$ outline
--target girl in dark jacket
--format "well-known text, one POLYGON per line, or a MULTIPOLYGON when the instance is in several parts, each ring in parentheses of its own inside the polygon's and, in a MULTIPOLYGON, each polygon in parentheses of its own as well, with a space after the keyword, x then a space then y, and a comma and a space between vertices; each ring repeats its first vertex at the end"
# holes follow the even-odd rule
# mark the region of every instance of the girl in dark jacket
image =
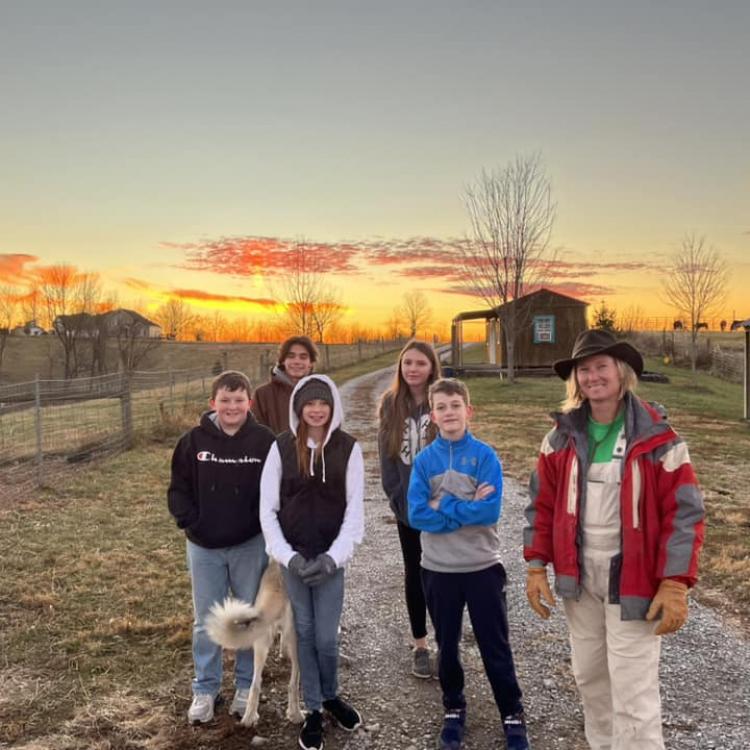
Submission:
POLYGON ((412 673, 419 678, 429 678, 432 673, 427 645, 426 606, 420 574, 421 547, 419 531, 409 526, 407 496, 412 463, 417 453, 435 437, 435 429, 431 422, 427 393, 429 386, 440 377, 440 364, 433 347, 422 341, 410 340, 400 352, 393 382, 382 398, 380 403, 378 440, 382 485, 396 518, 404 565, 405 596, 414 646, 413 653, 412 673))
POLYGON ((338 654, 338 631, 344 596, 344 567, 364 535, 364 469, 361 448, 354 438, 341 429, 343 415, 340 397, 334 383, 325 375, 311 375, 299 381, 292 394, 289 412, 289 430, 280 435, 270 449, 261 479, 261 524, 268 554, 282 565, 287 590, 294 614, 303 694, 308 713, 299 736, 299 746, 305 750, 318 750, 323 746, 322 710, 326 711, 344 729, 352 731, 362 724, 359 712, 338 696, 337 674, 338 654))

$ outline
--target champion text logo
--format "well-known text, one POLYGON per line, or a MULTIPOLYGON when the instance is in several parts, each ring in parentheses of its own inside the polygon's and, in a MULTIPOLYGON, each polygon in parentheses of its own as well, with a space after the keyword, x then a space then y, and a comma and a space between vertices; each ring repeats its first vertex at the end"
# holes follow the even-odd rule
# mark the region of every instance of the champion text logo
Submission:
POLYGON ((213 453, 209 451, 199 451, 196 457, 199 462, 208 462, 224 464, 238 464, 261 463, 261 459, 256 457, 246 456, 225 458, 223 457, 218 457, 213 453))

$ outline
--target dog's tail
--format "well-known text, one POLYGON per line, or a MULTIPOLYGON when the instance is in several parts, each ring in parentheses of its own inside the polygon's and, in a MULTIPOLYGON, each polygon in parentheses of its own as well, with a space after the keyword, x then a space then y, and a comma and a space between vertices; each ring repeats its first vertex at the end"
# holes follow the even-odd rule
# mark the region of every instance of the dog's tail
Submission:
POLYGON ((247 602, 229 597, 222 602, 213 605, 206 620, 206 632, 213 641, 224 648, 233 649, 247 649, 252 648, 255 638, 253 625, 262 619, 262 613, 247 602))

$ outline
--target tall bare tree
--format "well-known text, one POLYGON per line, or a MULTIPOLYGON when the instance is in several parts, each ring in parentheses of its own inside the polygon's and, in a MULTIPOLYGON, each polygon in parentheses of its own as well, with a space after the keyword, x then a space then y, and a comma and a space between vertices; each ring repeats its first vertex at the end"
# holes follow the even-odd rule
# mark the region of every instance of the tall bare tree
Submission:
POLYGON ((303 240, 298 240, 289 250, 286 272, 275 282, 269 284, 273 294, 283 302, 283 313, 286 331, 292 334, 307 335, 323 343, 326 330, 337 321, 343 312, 338 291, 325 280, 325 271, 318 252, 303 240))
POLYGON ((192 311, 189 306, 183 299, 177 298, 171 298, 159 307, 154 314, 154 320, 162 327, 165 337, 176 340, 183 339, 187 337, 191 328, 195 324, 197 317, 192 311))
POLYGON ((690 340, 690 356, 692 373, 696 373, 697 345, 699 327, 725 300, 729 282, 729 266, 716 248, 707 244, 705 238, 690 234, 684 236, 679 250, 673 257, 662 286, 667 299, 682 316, 689 322, 690 340))
POLYGON ((101 292, 98 274, 80 272, 73 266, 65 262, 41 269, 37 286, 40 300, 49 322, 63 349, 65 378, 70 378, 78 374, 80 354, 78 344, 84 339, 95 341, 98 334, 93 317, 101 292))
POLYGON ((459 245, 464 283, 469 292, 484 299, 491 308, 501 307, 501 319, 506 347, 506 366, 509 380, 514 380, 516 339, 522 322, 515 305, 506 305, 542 284, 553 256, 550 242, 556 211, 552 196, 550 183, 539 155, 517 157, 502 167, 489 171, 483 170, 477 179, 464 190, 464 201, 471 225, 471 233, 467 242, 459 245))
POLYGON ((0 368, 1 370, 8 337, 13 326, 15 324, 19 305, 19 295, 16 289, 8 285, 0 286, 0 368))
POLYGON ((411 338, 416 337, 419 331, 426 335, 426 330, 432 320, 432 310, 425 294, 420 291, 411 291, 404 294, 400 305, 395 309, 394 313, 401 324, 408 332, 411 338))

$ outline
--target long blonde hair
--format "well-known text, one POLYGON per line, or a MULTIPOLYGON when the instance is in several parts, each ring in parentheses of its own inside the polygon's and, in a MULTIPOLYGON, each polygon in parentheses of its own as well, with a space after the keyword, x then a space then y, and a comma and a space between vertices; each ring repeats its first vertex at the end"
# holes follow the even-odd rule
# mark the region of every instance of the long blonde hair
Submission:
MULTIPOLYGON (((566 388, 566 397, 561 405, 561 412, 567 413, 581 406, 586 399, 582 395, 576 376, 576 367, 574 367, 565 382, 566 388)), ((631 366, 622 360, 613 357, 616 366, 619 374, 620 386, 618 399, 622 399, 627 392, 635 392, 638 380, 637 376, 631 366)))
MULTIPOLYGON (((428 388, 441 376, 441 366, 435 350, 431 344, 413 338, 405 344, 399 355, 395 375, 390 387, 384 392, 379 405, 379 433, 385 436, 386 453, 391 458, 396 458, 400 455, 401 443, 403 438, 404 422, 416 406, 409 387, 402 374, 402 360, 407 351, 414 349, 428 358, 432 366, 430 374, 425 384, 425 402, 427 398, 428 388)), ((436 430, 431 423, 428 433, 428 442, 435 438, 436 430)))

